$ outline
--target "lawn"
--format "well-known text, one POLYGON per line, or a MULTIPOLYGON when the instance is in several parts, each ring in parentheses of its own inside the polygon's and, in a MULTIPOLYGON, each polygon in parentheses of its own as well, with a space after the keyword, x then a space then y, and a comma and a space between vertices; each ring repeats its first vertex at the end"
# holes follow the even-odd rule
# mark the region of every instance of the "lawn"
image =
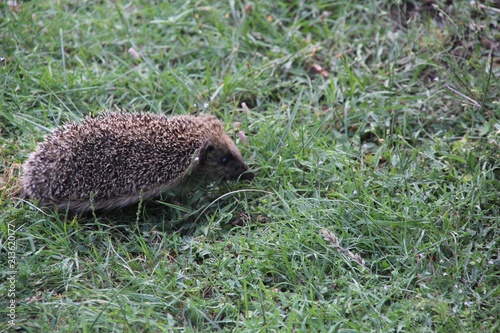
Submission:
POLYGON ((493 332, 500 331, 500 84, 500 1, 397 0, 337 1, 128 1, 32 1, 0 2, 0 331, 17 332, 493 332), (253 182, 209 184, 176 201, 167 197, 112 213, 81 215, 41 208, 20 196, 18 181, 21 165, 48 133, 58 126, 104 110, 118 109, 166 114, 211 113, 221 119, 256 176, 253 182))

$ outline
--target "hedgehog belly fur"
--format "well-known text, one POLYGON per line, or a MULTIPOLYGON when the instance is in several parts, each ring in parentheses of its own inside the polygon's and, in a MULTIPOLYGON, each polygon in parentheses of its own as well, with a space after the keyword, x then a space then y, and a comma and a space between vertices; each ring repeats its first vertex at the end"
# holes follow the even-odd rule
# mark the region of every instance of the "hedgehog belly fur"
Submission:
POLYGON ((85 211, 92 208, 107 210, 122 207, 159 196, 165 190, 176 192, 193 180, 227 178, 225 179, 253 178, 235 144, 223 130, 222 124, 213 116, 175 116, 171 117, 146 113, 132 113, 110 112, 96 118, 88 117, 83 122, 66 125, 57 129, 42 142, 24 164, 21 182, 25 194, 32 199, 38 199, 41 206, 54 206, 75 211, 85 211))

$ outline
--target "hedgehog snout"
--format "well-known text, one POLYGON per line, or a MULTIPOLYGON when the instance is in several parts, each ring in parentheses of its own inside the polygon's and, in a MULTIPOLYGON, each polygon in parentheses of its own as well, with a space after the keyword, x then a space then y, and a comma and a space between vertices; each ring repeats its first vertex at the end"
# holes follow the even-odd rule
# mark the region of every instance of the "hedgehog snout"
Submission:
POLYGON ((245 172, 241 174, 239 178, 240 181, 245 181, 249 182, 253 180, 254 176, 255 176, 253 172, 245 172))
POLYGON ((241 164, 234 168, 232 173, 231 171, 231 175, 230 179, 236 181, 249 181, 253 180, 254 176, 254 173, 249 171, 249 169, 246 164, 241 164))

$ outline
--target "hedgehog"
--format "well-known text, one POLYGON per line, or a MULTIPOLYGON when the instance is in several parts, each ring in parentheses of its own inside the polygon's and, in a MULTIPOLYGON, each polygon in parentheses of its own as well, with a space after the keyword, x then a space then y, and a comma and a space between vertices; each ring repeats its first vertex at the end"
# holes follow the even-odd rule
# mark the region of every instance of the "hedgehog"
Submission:
POLYGON ((175 194, 185 192, 198 183, 221 180, 240 180, 251 181, 254 175, 249 169, 234 142, 224 131, 221 123, 215 116, 209 115, 192 116, 188 115, 169 116, 146 113, 129 113, 120 112, 108 112, 96 117, 87 117, 80 123, 72 123, 58 128, 44 140, 28 158, 22 168, 21 185, 25 197, 38 201, 40 206, 55 206, 59 209, 80 212, 92 210, 113 210, 146 200, 154 199, 164 192, 175 194))

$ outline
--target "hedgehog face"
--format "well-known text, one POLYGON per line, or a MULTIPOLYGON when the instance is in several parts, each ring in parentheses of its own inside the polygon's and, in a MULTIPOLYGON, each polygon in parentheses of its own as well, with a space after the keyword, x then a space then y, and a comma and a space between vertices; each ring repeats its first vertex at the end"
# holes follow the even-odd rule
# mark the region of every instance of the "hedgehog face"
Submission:
POLYGON ((202 153, 202 157, 200 165, 200 168, 207 177, 212 180, 222 179, 227 180, 241 180, 250 181, 254 178, 254 174, 247 171, 249 170, 237 148, 231 140, 230 144, 216 145, 212 143, 207 144, 207 145, 202 153))

